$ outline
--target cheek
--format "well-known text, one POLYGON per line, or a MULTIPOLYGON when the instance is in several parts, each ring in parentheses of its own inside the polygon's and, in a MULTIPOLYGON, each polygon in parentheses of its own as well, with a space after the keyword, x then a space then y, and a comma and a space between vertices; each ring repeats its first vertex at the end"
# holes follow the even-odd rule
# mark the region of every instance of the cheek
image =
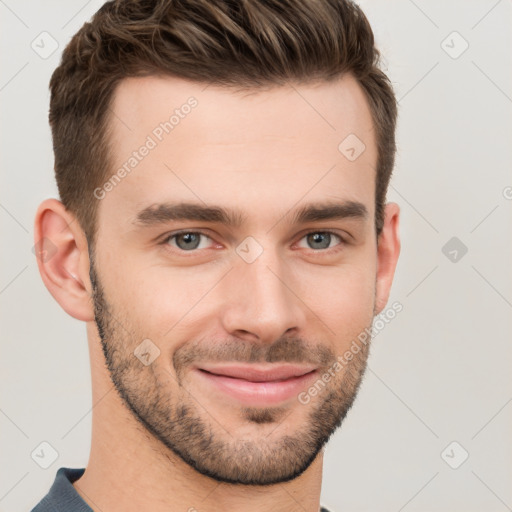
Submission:
POLYGON ((173 318, 169 317, 169 312, 173 311, 169 304, 172 290, 164 293, 165 288, 162 282, 157 279, 157 273, 152 269, 148 269, 139 262, 126 258, 122 260, 111 257, 110 263, 102 267, 102 282, 107 292, 107 299, 112 308, 118 324, 124 327, 120 332, 137 337, 150 338, 154 337, 165 328, 164 322, 167 326, 167 331, 172 325, 173 318))
POLYGON ((215 287, 220 278, 217 271, 213 269, 207 270, 179 268, 172 268, 160 265, 148 265, 142 261, 127 261, 122 265, 118 265, 112 272, 109 278, 109 289, 113 291, 112 299, 115 303, 118 313, 123 316, 136 334, 161 341, 166 340, 166 345, 189 325, 190 321, 200 313, 208 291, 215 287))
MULTIPOLYGON (((200 329, 197 315, 212 318, 218 315, 216 299, 225 304, 226 292, 221 299, 216 296, 216 286, 228 267, 212 266, 172 268, 161 265, 148 265, 146 261, 127 257, 122 260, 109 256, 108 271, 103 272, 105 284, 110 297, 116 306, 117 312, 139 337, 160 340, 182 336, 187 329, 200 329), (189 324, 195 315, 194 327, 189 324)), ((315 326, 320 318, 329 328, 326 332, 338 339, 355 337, 369 325, 373 317, 375 290, 375 262, 369 255, 369 251, 360 251, 339 266, 326 266, 297 263, 288 265, 288 272, 283 275, 300 300, 308 316, 315 326)))
POLYGON ((372 323, 375 302, 375 273, 373 269, 356 266, 343 266, 337 269, 332 268, 323 275, 318 273, 306 283, 303 283, 303 293, 304 301, 330 329, 329 331, 335 338, 349 342, 372 323))

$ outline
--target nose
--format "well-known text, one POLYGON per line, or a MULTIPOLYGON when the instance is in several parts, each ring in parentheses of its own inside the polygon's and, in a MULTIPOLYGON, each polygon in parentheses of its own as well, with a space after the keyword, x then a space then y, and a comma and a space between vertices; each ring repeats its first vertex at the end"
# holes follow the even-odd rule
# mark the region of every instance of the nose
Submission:
POLYGON ((292 274, 287 264, 276 254, 266 249, 261 256, 250 264, 240 259, 234 262, 234 267, 223 281, 223 288, 221 292, 224 298, 221 321, 224 329, 231 335, 250 341, 271 344, 284 335, 296 334, 302 330, 306 319, 305 306, 300 294, 298 283, 292 279, 292 274))

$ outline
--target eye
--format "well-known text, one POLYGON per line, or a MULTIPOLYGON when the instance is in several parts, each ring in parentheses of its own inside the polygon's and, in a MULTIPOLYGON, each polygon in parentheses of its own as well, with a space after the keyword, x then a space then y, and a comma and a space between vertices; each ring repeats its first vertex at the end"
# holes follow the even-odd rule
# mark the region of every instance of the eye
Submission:
POLYGON ((209 247, 202 242, 201 238, 211 240, 206 234, 199 232, 192 232, 184 231, 186 232, 181 232, 170 235, 163 240, 161 244, 166 244, 184 251, 192 251, 198 249, 203 249, 209 247))
MULTIPOLYGON (((212 239, 205 233, 198 231, 180 231, 182 232, 173 233, 167 236, 161 243, 163 245, 168 245, 180 251, 187 252, 191 252, 201 249, 206 249, 211 246, 212 239)), ((345 240, 339 235, 331 231, 313 231, 308 233, 300 239, 298 246, 303 248, 307 248, 322 252, 329 249, 340 250, 345 240), (302 244, 303 239, 307 245, 302 244), (336 245, 336 239, 338 242, 336 245)))
MULTIPOLYGON (((334 248, 336 246, 331 246, 331 242, 333 242, 336 238, 340 243, 344 242, 343 238, 339 235, 333 232, 329 231, 314 231, 306 234, 301 240, 305 240, 308 245, 306 248, 310 248, 316 250, 321 250, 334 248)), ((298 246, 304 247, 303 245, 298 246)))

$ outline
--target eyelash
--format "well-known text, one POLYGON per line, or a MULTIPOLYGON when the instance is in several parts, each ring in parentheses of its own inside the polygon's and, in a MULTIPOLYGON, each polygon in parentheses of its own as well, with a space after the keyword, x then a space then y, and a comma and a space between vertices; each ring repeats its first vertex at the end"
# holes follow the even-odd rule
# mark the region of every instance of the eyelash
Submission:
MULTIPOLYGON (((334 235, 335 237, 339 238, 340 242, 339 244, 331 248, 315 250, 316 249, 309 249, 315 253, 327 253, 332 254, 339 251, 348 243, 345 238, 336 232, 326 229, 328 230, 312 230, 304 234, 299 240, 300 241, 309 235, 318 233, 334 235)), ((206 233, 200 230, 190 231, 192 230, 184 230, 172 233, 166 236, 159 244, 164 246, 169 243, 170 240, 182 234, 197 234, 202 235, 211 240, 213 239, 206 233)), ((193 254, 202 249, 196 249, 188 251, 182 250, 176 246, 171 248, 181 253, 185 253, 189 252, 193 254)))

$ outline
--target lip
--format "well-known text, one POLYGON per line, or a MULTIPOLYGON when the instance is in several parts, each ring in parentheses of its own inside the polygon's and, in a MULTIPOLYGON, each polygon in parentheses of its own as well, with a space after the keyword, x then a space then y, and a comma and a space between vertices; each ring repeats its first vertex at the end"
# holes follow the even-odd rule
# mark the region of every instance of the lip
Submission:
POLYGON ((194 369, 196 376, 221 393, 230 397, 247 406, 268 406, 277 405, 295 397, 306 388, 308 383, 317 373, 317 367, 291 364, 281 365, 258 365, 254 364, 246 365, 235 364, 231 365, 223 364, 221 365, 203 365, 194 369))

